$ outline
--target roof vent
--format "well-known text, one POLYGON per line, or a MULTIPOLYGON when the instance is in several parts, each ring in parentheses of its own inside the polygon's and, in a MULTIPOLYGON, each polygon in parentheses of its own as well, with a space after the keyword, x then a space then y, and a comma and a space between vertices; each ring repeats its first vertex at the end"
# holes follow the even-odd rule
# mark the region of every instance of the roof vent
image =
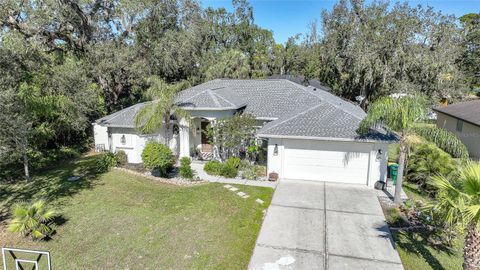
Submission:
POLYGON ((317 89, 318 88, 313 88, 313 91, 316 91, 317 89))

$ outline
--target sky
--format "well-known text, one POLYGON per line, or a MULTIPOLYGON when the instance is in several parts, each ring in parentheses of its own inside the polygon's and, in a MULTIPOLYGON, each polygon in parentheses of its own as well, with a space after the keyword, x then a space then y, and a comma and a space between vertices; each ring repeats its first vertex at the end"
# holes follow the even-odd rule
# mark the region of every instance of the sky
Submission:
MULTIPOLYGON (((276 42, 281 43, 286 42, 288 38, 296 34, 303 34, 308 32, 308 26, 311 22, 320 21, 320 15, 323 9, 331 10, 337 1, 335 0, 251 0, 249 1, 253 8, 255 23, 263 28, 272 30, 276 42)), ((431 6, 436 10, 446 14, 453 14, 458 17, 467 13, 480 12, 480 0, 412 0, 407 1, 412 7, 421 4, 431 6)), ((202 5, 205 7, 224 7, 228 10, 232 10, 231 0, 203 0, 202 5)))

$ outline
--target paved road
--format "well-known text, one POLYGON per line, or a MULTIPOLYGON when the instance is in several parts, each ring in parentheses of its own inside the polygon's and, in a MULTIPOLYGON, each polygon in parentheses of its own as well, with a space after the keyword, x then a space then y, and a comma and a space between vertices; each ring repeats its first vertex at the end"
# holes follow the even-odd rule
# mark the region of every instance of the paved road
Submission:
POLYGON ((256 270, 299 269, 333 270, 364 269, 373 270, 380 269, 399 270, 403 269, 398 253, 394 248, 390 233, 384 220, 384 216, 374 190, 363 186, 317 182, 282 180, 278 185, 264 221, 250 262, 249 269, 256 270))

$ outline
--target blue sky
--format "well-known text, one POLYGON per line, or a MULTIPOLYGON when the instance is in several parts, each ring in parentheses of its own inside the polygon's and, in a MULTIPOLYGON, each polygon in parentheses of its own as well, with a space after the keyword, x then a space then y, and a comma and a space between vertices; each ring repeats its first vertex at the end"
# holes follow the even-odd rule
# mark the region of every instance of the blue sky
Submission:
MULTIPOLYGON (((335 0, 249 0, 250 4, 253 6, 255 22, 263 28, 269 29, 273 31, 275 40, 281 43, 285 42, 289 37, 299 33, 306 33, 310 22, 319 21, 321 12, 324 9, 331 10, 334 5, 337 1, 335 0)), ((467 13, 476 12, 480 12, 480 0, 413 0, 407 1, 411 6, 415 6, 419 4, 432 6, 436 10, 442 11, 442 13, 457 15, 457 17, 467 13)), ((210 6, 215 8, 224 7, 229 10, 232 10, 231 0, 203 0, 202 5, 205 7, 210 6)))

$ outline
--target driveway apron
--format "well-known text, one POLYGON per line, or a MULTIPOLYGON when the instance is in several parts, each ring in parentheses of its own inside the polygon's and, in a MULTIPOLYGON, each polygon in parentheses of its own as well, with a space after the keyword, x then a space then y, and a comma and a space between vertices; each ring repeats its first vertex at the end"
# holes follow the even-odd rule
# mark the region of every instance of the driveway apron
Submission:
POLYGON ((365 186, 312 181, 290 180, 281 180, 277 187, 264 221, 248 269, 257 270, 312 269, 320 270, 325 269, 366 269, 373 270, 380 269, 399 270, 403 269, 399 256, 395 248, 381 208, 374 190, 365 186))

